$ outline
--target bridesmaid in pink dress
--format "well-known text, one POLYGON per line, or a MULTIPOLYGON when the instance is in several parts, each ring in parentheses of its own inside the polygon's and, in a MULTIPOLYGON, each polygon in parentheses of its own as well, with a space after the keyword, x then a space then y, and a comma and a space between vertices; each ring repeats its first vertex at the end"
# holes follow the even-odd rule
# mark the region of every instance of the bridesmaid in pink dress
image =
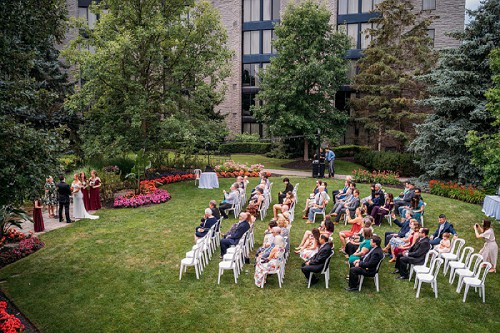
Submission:
POLYGON ((91 173, 90 184, 90 205, 89 210, 97 210, 101 208, 100 195, 101 180, 98 176, 96 171, 92 169, 91 173))
POLYGON ((88 211, 90 210, 90 201, 89 186, 89 182, 84 172, 81 172, 79 176, 79 179, 82 184, 81 193, 82 191, 83 196, 83 200, 85 209, 88 211))
POLYGON ((40 232, 44 231, 45 227, 44 226, 44 222, 42 212, 42 205, 41 201, 38 199, 34 201, 33 219, 34 221, 34 231, 36 232, 40 232))

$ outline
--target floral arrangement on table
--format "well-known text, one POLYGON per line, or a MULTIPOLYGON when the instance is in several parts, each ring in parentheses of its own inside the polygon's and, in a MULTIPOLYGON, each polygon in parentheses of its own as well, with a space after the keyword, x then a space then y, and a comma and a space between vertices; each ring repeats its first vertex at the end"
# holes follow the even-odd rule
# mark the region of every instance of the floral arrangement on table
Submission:
POLYGON ((473 185, 462 185, 457 183, 449 182, 443 182, 436 180, 429 181, 430 193, 433 194, 475 204, 481 204, 484 200, 486 193, 482 190, 473 185))
POLYGON ((6 311, 7 307, 7 303, 4 301, 0 301, 0 331, 6 333, 18 333, 24 331, 25 327, 21 322, 19 318, 14 315, 10 314, 6 311))
POLYGON ((0 267, 7 265, 25 257, 35 252, 44 247, 44 244, 39 238, 29 235, 20 241, 17 247, 4 247, 0 249, 0 267))
POLYGON ((396 185, 400 184, 399 178, 399 174, 397 172, 389 171, 375 171, 370 172, 366 170, 361 169, 357 169, 352 172, 354 178, 356 182, 363 183, 378 183, 388 185, 396 185))

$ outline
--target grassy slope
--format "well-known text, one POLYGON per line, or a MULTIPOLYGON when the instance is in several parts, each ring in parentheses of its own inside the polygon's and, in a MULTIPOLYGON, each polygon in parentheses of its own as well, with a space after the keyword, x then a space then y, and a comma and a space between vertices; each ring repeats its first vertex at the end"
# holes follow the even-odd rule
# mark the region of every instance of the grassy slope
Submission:
MULTIPOLYGON (((234 331, 290 331, 303 332, 315 328, 321 331, 345 331, 347 327, 355 326, 357 331, 367 331, 375 327, 385 328, 385 332, 408 331, 442 331, 445 326, 451 331, 491 332, 500 330, 497 314, 500 309, 500 274, 490 274, 487 279, 487 304, 482 304, 472 290, 465 305, 461 297, 440 273, 439 280, 439 300, 435 299, 429 285, 424 285, 420 300, 416 299, 412 283, 394 280, 394 276, 388 273, 394 269, 385 261, 381 273, 381 292, 376 294, 372 279, 367 279, 361 293, 348 293, 344 291, 347 269, 340 254, 336 253, 332 262, 330 287, 327 291, 322 282, 308 290, 300 270, 301 260, 292 254, 288 264, 283 288, 279 289, 275 275, 262 291, 253 284, 253 265, 246 265, 238 283, 234 284, 231 272, 224 274, 220 287, 217 283, 217 258, 213 258, 198 282, 192 269, 178 281, 179 261, 192 244, 192 232, 209 200, 221 197, 221 190, 200 190, 195 188, 192 182, 168 185, 173 198, 169 203, 139 209, 100 210, 100 220, 83 220, 68 227, 41 236, 48 246, 31 256, 0 270, 1 287, 43 332, 170 332, 174 330, 205 331, 222 331, 229 327, 234 331)), ((426 195, 429 204, 426 214, 427 226, 435 227, 438 213, 446 213, 462 236, 479 251, 483 243, 473 238, 472 225, 483 218, 480 207, 444 198, 426 195)), ((293 247, 299 242, 304 231, 310 227, 297 218, 291 233, 293 247)), ((301 183, 299 193, 302 207, 308 191, 313 186, 314 179, 291 179, 301 183)), ((256 242, 260 243, 267 220, 256 223, 256 242)), ((390 229, 385 223, 377 232, 381 234, 390 229)), ((220 181, 223 188, 229 188, 230 179, 220 181)), ((361 185, 362 195, 368 194, 368 185, 361 185)), ((234 220, 229 220, 223 227, 225 231, 234 220)), ((337 188, 341 185, 337 180, 330 188, 337 188)), ((338 235, 335 240, 336 249, 339 244, 338 235)), ((338 225, 336 232, 346 227, 338 225)), ((276 179, 275 184, 280 186, 281 182, 276 179)))

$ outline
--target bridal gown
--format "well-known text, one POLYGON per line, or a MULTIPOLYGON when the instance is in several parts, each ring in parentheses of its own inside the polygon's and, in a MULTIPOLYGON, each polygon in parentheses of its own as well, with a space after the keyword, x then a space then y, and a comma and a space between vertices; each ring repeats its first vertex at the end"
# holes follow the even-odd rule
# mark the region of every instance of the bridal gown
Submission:
POLYGON ((75 218, 80 219, 86 218, 91 219, 97 219, 100 217, 95 215, 90 215, 86 210, 84 204, 83 198, 83 194, 81 190, 81 186, 77 184, 74 184, 72 185, 74 189, 80 189, 80 191, 73 193, 73 214, 75 218))

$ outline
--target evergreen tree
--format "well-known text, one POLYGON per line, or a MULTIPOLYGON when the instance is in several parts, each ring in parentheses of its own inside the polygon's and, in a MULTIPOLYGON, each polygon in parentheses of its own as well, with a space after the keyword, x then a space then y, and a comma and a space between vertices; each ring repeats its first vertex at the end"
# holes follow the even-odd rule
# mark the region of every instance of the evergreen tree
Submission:
POLYGON ((76 26, 82 32, 64 52, 65 57, 75 66, 75 77, 83 79, 81 87, 67 102, 67 106, 76 113, 84 113, 85 124, 81 129, 84 149, 87 157, 109 156, 144 149, 148 152, 160 152, 170 141, 184 141, 184 147, 192 147, 197 144, 202 146, 205 141, 215 142, 226 134, 223 118, 214 110, 224 95, 223 79, 228 75, 227 64, 232 55, 226 46, 227 35, 216 10, 206 1, 164 0, 110 0, 90 8, 101 17, 92 29, 76 21, 76 26))
POLYGON ((490 67, 493 74, 493 80, 494 86, 487 91, 486 96, 488 101, 487 108, 494 120, 491 124, 491 129, 490 134, 479 135, 477 131, 471 131, 468 133, 466 145, 472 154, 472 163, 483 171, 484 184, 488 186, 496 186, 500 185, 500 48, 496 48, 491 52, 490 61, 490 67))
POLYGON ((425 117, 425 108, 415 105, 415 101, 424 97, 425 90, 423 82, 416 80, 415 76, 427 73, 435 64, 437 57, 431 47, 431 41, 427 34, 427 30, 432 21, 432 17, 423 18, 413 12, 413 6, 410 0, 385 0, 376 7, 375 11, 379 12, 380 16, 371 20, 377 28, 369 29, 364 33, 371 35, 373 39, 369 47, 363 52, 363 56, 358 62, 359 74, 354 77, 353 88, 360 92, 360 98, 351 98, 351 103, 355 111, 355 121, 359 123, 376 138, 377 150, 381 150, 383 142, 394 141, 400 151, 404 150, 405 146, 414 136, 413 124, 422 121, 425 117))
POLYGON ((341 84, 346 83, 347 62, 344 58, 349 46, 349 40, 345 34, 336 32, 330 23, 331 12, 323 5, 319 5, 311 1, 306 1, 296 5, 291 5, 286 9, 280 24, 276 26, 275 31, 277 38, 274 42, 278 55, 271 59, 271 63, 261 75, 261 89, 257 97, 263 103, 254 107, 255 116, 258 120, 267 125, 270 133, 275 136, 304 135, 306 139, 304 146, 304 159, 308 158, 308 140, 314 139, 318 129, 325 135, 332 137, 342 132, 347 121, 347 116, 334 107, 335 95, 341 84))
POLYGON ((417 126, 417 136, 410 146, 410 150, 421 157, 423 169, 427 178, 459 180, 463 182, 468 182, 480 180, 481 174, 477 168, 471 164, 471 156, 465 145, 466 135, 469 130, 477 131, 477 135, 488 134, 492 129, 492 114, 487 111, 485 93, 492 85, 492 74, 488 64, 488 56, 493 49, 499 46, 500 38, 498 31, 498 22, 500 22, 500 2, 496 0, 483 1, 477 10, 469 13, 473 19, 463 32, 454 33, 453 36, 461 40, 462 44, 457 48, 442 51, 438 67, 429 74, 422 77, 423 81, 431 85, 428 89, 430 97, 422 102, 423 105, 430 106, 435 113, 430 115, 423 124, 417 126))

